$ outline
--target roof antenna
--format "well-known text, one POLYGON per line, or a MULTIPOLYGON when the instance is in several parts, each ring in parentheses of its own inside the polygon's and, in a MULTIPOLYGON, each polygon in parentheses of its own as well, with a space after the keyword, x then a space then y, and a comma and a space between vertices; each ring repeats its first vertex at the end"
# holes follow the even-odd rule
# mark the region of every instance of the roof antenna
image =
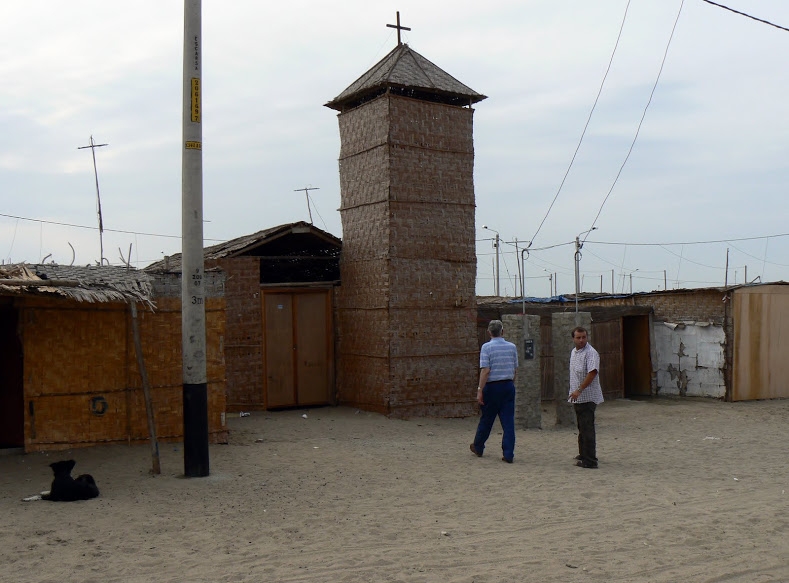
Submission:
POLYGON ((401 38, 401 30, 411 31, 411 28, 400 25, 400 14, 398 10, 396 13, 396 20, 397 24, 395 25, 391 24, 387 24, 386 27, 393 28, 397 29, 397 34, 398 46, 402 45, 401 38))
POLYGON ((90 137, 90 145, 77 148, 79 149, 85 149, 90 148, 92 152, 95 179, 97 195, 97 209, 100 238, 100 265, 104 265, 103 246, 103 226, 98 178, 97 173, 95 153, 95 148, 100 147, 108 146, 108 144, 95 144, 92 135, 90 137))
POLYGON ((310 205, 309 194, 309 190, 318 190, 318 187, 306 187, 301 189, 297 189, 293 190, 296 192, 304 191, 306 196, 309 218, 311 224, 315 224, 313 222, 310 205))

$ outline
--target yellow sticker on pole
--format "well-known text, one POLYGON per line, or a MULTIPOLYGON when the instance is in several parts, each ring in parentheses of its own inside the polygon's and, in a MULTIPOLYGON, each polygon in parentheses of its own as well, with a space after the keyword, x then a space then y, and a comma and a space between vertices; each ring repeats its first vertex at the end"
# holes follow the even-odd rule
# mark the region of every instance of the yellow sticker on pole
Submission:
POLYGON ((187 141, 185 144, 185 148, 188 149, 201 150, 201 142, 193 141, 187 141))
POLYGON ((191 78, 191 121, 197 123, 201 123, 201 107, 200 84, 200 78, 191 78))

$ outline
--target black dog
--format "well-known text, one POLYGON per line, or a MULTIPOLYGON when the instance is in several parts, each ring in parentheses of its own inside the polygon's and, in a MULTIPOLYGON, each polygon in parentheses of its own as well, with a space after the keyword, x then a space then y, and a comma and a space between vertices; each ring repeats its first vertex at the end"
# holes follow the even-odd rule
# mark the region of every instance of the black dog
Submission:
POLYGON ((50 492, 41 495, 42 499, 53 501, 68 501, 85 500, 97 497, 99 495, 99 491, 92 476, 88 474, 82 474, 75 479, 71 477, 71 472, 76 462, 73 460, 65 460, 51 463, 50 466, 54 473, 54 478, 52 483, 50 492))

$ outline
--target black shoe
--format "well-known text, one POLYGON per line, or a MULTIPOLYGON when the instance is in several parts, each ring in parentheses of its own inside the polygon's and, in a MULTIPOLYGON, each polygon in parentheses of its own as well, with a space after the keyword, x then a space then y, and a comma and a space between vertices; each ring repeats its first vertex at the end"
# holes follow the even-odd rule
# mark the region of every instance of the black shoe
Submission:
POLYGON ((476 450, 474 443, 470 444, 470 451, 478 457, 482 457, 482 453, 476 450))
POLYGON ((599 465, 595 463, 593 464, 586 463, 582 461, 578 461, 575 466, 590 469, 597 469, 599 465))
POLYGON ((503 456, 501 460, 507 463, 513 463, 513 459, 509 459, 503 456))
MULTIPOLYGON (((584 458, 580 455, 577 455, 573 458, 578 461, 582 461, 583 459, 584 458)), ((598 461, 597 458, 594 458, 595 463, 598 461)))

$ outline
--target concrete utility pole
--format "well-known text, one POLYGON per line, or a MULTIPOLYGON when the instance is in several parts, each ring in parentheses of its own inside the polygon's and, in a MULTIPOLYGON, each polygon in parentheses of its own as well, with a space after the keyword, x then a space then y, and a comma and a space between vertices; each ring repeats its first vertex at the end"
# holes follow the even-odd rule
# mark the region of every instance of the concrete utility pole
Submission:
POLYGON ((100 265, 104 265, 103 246, 103 224, 99 186, 95 153, 95 148, 108 146, 108 144, 95 144, 92 135, 90 137, 90 145, 77 148, 79 149, 85 149, 90 148, 92 153, 95 181, 97 196, 97 209, 100 240, 100 265))
POLYGON ((202 159, 201 53, 202 49, 201 24, 201 0, 185 0, 184 9, 183 113, 182 180, 182 338, 183 384, 184 462, 184 472, 187 477, 203 477, 209 473, 207 391, 203 238, 202 159))
POLYGON ((500 296, 500 268, 499 259, 500 237, 499 232, 484 225, 483 224, 483 229, 491 231, 495 233, 494 246, 496 251, 495 260, 495 296, 500 296))
POLYGON ((592 227, 592 228, 579 234, 575 239, 575 252, 574 256, 575 270, 575 316, 576 326, 579 326, 579 314, 578 299, 580 292, 580 284, 579 271, 581 256, 580 252, 584 244, 580 240, 580 236, 597 229, 597 227, 592 227))

